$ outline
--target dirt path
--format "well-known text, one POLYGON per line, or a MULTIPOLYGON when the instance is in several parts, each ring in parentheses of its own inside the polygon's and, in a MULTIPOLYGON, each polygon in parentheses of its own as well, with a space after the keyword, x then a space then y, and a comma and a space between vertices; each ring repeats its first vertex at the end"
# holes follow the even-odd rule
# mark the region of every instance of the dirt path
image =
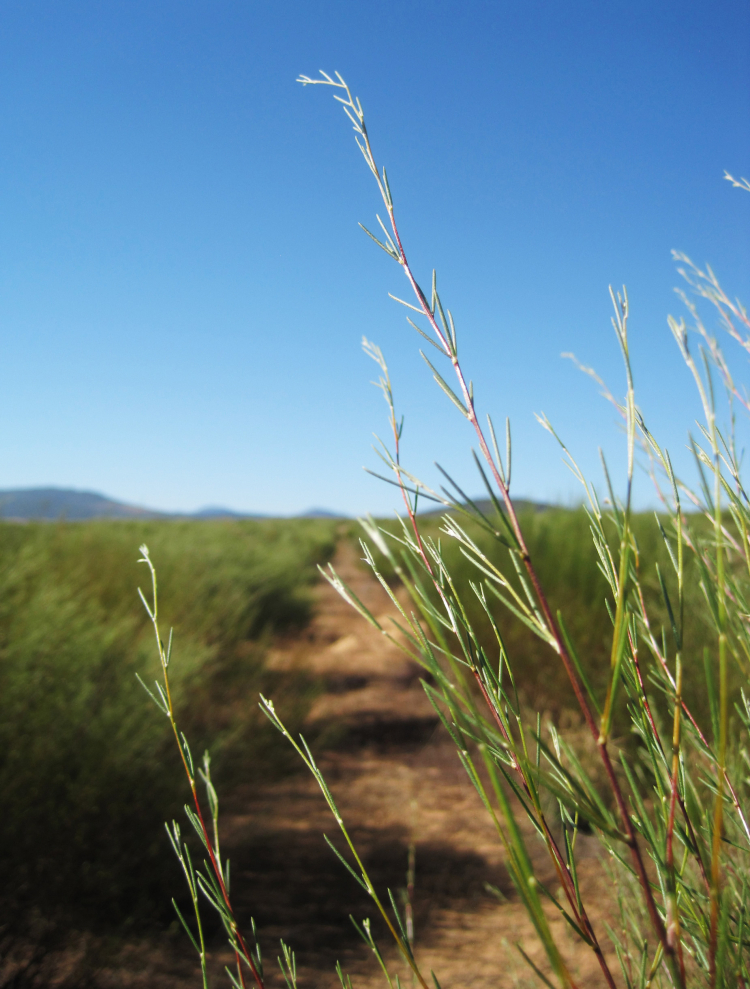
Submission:
MULTIPOLYGON (((409 843, 416 849, 415 921, 417 958, 427 978, 433 968, 444 989, 538 985, 513 946, 518 940, 542 969, 547 967, 503 865, 502 845, 419 683, 419 669, 353 611, 326 582, 317 587, 316 615, 303 639, 275 649, 269 661, 278 668, 306 668, 323 677, 327 686, 309 714, 310 723, 343 726, 342 740, 320 758, 320 764, 367 868, 385 900, 389 886, 398 897, 405 886, 409 843), (489 882, 501 892, 504 902, 485 887, 489 882)), ((301 987, 337 987, 336 960, 351 974, 356 989, 386 986, 376 962, 347 917, 371 918, 385 957, 407 987, 412 981, 376 918, 373 903, 336 860, 323 839, 324 832, 342 848, 336 825, 313 779, 303 774, 272 785, 235 794, 224 820, 224 846, 231 856, 233 898, 240 918, 254 917, 260 933, 270 986, 283 985, 276 962, 280 936, 296 950, 301 987)), ((342 540, 334 565, 373 614, 386 621, 397 612, 380 586, 358 563, 353 546, 342 540)), ((164 952, 141 949, 139 967, 126 982, 112 973, 111 985, 198 986, 184 959, 179 971, 164 952)), ((553 920, 580 987, 603 984, 590 952, 577 948, 562 921, 553 920)), ((584 890, 602 894, 593 859, 584 847, 580 869, 584 890)), ((531 836, 528 845, 551 889, 557 887, 541 844, 531 836)), ((212 956, 212 968, 217 971, 231 959, 222 947, 212 956)))

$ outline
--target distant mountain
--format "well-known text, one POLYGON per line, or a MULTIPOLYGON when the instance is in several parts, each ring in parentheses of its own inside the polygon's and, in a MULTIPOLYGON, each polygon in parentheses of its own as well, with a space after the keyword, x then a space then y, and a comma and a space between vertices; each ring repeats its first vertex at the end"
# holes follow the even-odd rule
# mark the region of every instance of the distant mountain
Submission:
POLYGON ((218 506, 207 506, 188 516, 189 518, 210 520, 215 519, 257 519, 269 517, 261 514, 247 514, 238 512, 218 506))
POLYGON ((320 508, 312 508, 300 514, 300 518, 316 518, 339 519, 346 517, 340 513, 320 508))
POLYGON ((55 520, 62 519, 77 521, 98 518, 129 519, 144 519, 166 517, 163 513, 125 504, 97 493, 49 487, 45 488, 8 490, 0 491, 0 518, 24 520, 55 520))
MULTIPOLYGON (((0 490, 0 518, 21 521, 53 521, 58 520, 81 521, 96 519, 185 519, 208 520, 233 519, 261 519, 269 516, 238 512, 218 506, 207 506, 194 513, 168 513, 126 504, 95 492, 50 487, 44 488, 0 490)), ((340 514, 321 509, 312 509, 301 516, 313 518, 340 518, 340 514)))

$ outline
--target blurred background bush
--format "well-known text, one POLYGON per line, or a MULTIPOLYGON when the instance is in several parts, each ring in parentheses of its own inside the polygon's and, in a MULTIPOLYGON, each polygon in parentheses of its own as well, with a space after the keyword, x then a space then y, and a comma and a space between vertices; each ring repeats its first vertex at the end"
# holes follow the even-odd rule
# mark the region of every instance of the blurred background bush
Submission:
MULTIPOLYGON (((536 569, 554 612, 559 610, 588 677, 599 695, 604 696, 609 673, 612 622, 606 604, 608 590, 591 536, 589 519, 583 508, 572 509, 526 504, 519 511, 519 519, 536 569)), ((554 661, 549 646, 512 615, 501 602, 488 593, 488 600, 511 660, 521 702, 556 715, 578 709, 562 664, 554 661)), ((709 715, 703 667, 703 648, 715 642, 693 555, 687 554, 685 588, 685 680, 684 695, 695 715, 709 715)), ((639 550, 638 564, 657 641, 661 641, 662 630, 670 627, 658 580, 657 563, 672 597, 676 601, 675 575, 652 511, 632 516, 632 527, 639 550)), ((441 534, 441 514, 422 517, 421 535, 441 541, 442 554, 460 592, 469 620, 490 657, 498 655, 497 641, 489 619, 470 585, 479 582, 483 575, 463 554, 457 541, 441 534)), ((509 553, 476 522, 456 517, 483 553, 506 573, 514 573, 509 553)), ((697 538, 711 535, 703 517, 691 515, 691 525, 697 538)), ((640 643, 644 678, 654 662, 645 642, 640 643)), ((491 524, 499 524, 490 503, 478 502, 491 524)), ((386 559, 378 554, 377 560, 388 580, 396 579, 386 559)), ((391 534, 401 531, 398 522, 380 523, 391 534)), ((738 670, 733 676, 738 697, 742 679, 738 670)), ((612 545, 616 547, 616 534, 612 528, 612 545)))
POLYGON ((137 682, 136 672, 149 684, 157 674, 157 656, 150 623, 135 591, 139 584, 149 596, 149 571, 137 564, 139 544, 146 541, 158 570, 162 629, 174 626, 173 677, 180 720, 197 756, 210 742, 217 783, 272 777, 289 769, 289 755, 257 708, 258 690, 273 692, 289 723, 298 727, 311 699, 312 684, 298 674, 273 673, 264 668, 265 644, 273 634, 300 628, 308 618, 316 564, 331 558, 337 525, 329 520, 35 523, 0 525, 0 835, 0 865, 4 879, 0 902, 0 933, 9 934, 32 920, 126 930, 171 914, 170 896, 182 887, 162 823, 180 816, 188 793, 168 724, 137 682))

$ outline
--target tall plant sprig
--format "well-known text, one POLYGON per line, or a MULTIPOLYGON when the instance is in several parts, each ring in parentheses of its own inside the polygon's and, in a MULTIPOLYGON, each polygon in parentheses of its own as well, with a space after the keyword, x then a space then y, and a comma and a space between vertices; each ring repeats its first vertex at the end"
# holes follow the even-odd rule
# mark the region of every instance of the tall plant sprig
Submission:
MULTIPOLYGON (((690 350, 686 322, 669 317, 669 324, 698 390, 706 425, 700 428, 708 449, 693 441, 693 449, 700 469, 709 468, 713 478, 713 492, 704 481, 705 512, 713 529, 713 559, 701 553, 704 577, 713 578, 711 592, 704 583, 718 638, 718 670, 719 690, 718 709, 714 718, 717 776, 711 847, 709 968, 711 984, 716 984, 722 908, 722 863, 726 788, 734 805, 738 809, 747 833, 747 825, 727 771, 727 750, 729 711, 728 652, 747 654, 746 629, 742 624, 729 641, 731 633, 728 610, 728 599, 737 607, 742 601, 741 592, 727 571, 729 550, 738 551, 747 564, 750 559, 748 543, 748 498, 742 486, 734 441, 733 421, 729 443, 718 428, 711 367, 716 369, 725 387, 729 400, 738 399, 746 410, 750 410, 746 395, 740 393, 733 380, 720 345, 708 331, 693 301, 681 290, 680 295, 693 317, 694 329, 701 341, 701 368, 690 350), (739 542, 730 534, 724 521, 725 499, 741 538, 739 542)), ((673 252, 676 260, 684 265, 679 270, 697 296, 709 301, 718 313, 724 329, 746 352, 750 351, 750 318, 741 303, 728 297, 711 268, 702 271, 684 254, 673 252)), ((736 181, 728 173, 724 176, 737 187, 748 190, 747 180, 736 181)))
MULTIPOLYGON (((676 646, 675 673, 669 670, 666 650, 654 634, 641 587, 637 588, 638 603, 637 614, 641 631, 675 698, 673 721, 673 745, 681 738, 683 717, 704 755, 715 762, 711 745, 682 694, 682 668, 685 555, 688 550, 697 558, 705 578, 712 569, 712 561, 689 531, 682 503, 683 497, 705 517, 716 535, 716 516, 713 500, 709 497, 705 504, 674 472, 669 454, 661 448, 640 416, 638 423, 643 447, 653 464, 650 472, 658 495, 671 520, 677 544, 675 553, 657 515, 657 522, 678 579, 678 616, 673 615, 662 576, 657 573, 670 618, 676 646), (671 502, 662 490, 654 466, 661 469, 671 491, 671 502)), ((739 538, 735 537, 726 525, 721 523, 722 543, 744 560, 746 573, 750 574, 750 519, 748 515, 749 501, 740 481, 737 454, 733 452, 718 461, 723 461, 729 475, 736 482, 734 491, 720 470, 718 479, 729 505, 739 538)), ((738 788, 724 765, 722 779, 745 840, 750 847, 750 823, 740 801, 738 788)), ((715 339, 710 338, 694 307, 690 304, 689 309, 696 319, 695 332, 705 340, 711 340, 706 352, 722 379, 726 361, 715 339)), ((690 370, 695 375, 698 371, 687 344, 687 330, 683 321, 668 317, 669 324, 690 370)), ((744 624, 742 620, 731 651, 739 663, 741 655, 750 661, 750 645, 746 640, 744 624)), ((685 807, 683 795, 679 791, 675 794, 687 828, 693 834, 693 825, 685 807)), ((738 605, 744 598, 742 590, 735 580, 727 593, 738 605)), ((700 453, 698 462, 716 468, 717 462, 700 453)), ((698 856, 697 861, 708 890, 710 885, 702 860, 698 856)), ((724 381, 730 400, 734 393, 733 384, 724 381)), ((707 398, 709 394, 701 383, 699 395, 707 398)), ((747 609, 741 607, 738 614, 747 614, 747 609)), ((729 616, 724 608, 724 621, 729 616)))
POLYGON ((150 603, 139 587, 138 592, 153 627, 163 680, 154 682, 155 693, 138 677, 142 685, 157 706, 168 719, 178 748, 191 793, 193 807, 186 806, 185 811, 209 858, 205 874, 195 870, 188 847, 182 840, 178 825, 174 821, 171 829, 167 827, 169 838, 186 878, 196 919, 198 942, 175 904, 178 916, 199 956, 204 989, 208 987, 206 950, 198 896, 199 890, 219 914, 235 956, 237 976, 227 970, 232 982, 241 989, 247 988, 243 963, 247 966, 257 989, 265 989, 259 950, 251 951, 238 927, 229 895, 229 861, 222 862, 219 839, 218 818, 218 798, 211 779, 209 753, 204 756, 203 766, 197 773, 188 740, 178 727, 173 702, 169 671, 172 649, 172 631, 165 646, 159 629, 157 575, 147 546, 142 544, 140 561, 148 567, 151 579, 151 599, 150 603), (212 829, 210 833, 206 823, 198 792, 198 775, 204 783, 210 809, 212 829))
MULTIPOLYGON (((261 695, 260 707, 272 723, 291 744, 317 782, 350 852, 354 859, 356 868, 352 867, 325 834, 324 839, 339 860, 370 897, 392 936, 404 960, 423 989, 430 989, 417 964, 405 923, 400 916, 393 893, 388 889, 388 894, 395 919, 395 924, 379 896, 340 812, 334 797, 304 737, 300 735, 299 742, 292 737, 276 711, 273 702, 261 695)), ((390 975, 370 933, 369 921, 364 921, 364 930, 354 923, 362 937, 375 953, 390 985, 390 975)))
MULTIPOLYGON (((381 373, 377 386, 382 392, 388 405, 394 445, 392 454, 382 442, 383 457, 392 469, 403 498, 416 550, 443 606, 443 614, 450 624, 450 630, 462 645, 464 664, 469 667, 498 729, 515 782, 510 785, 525 798, 554 865, 560 885, 568 902, 570 915, 557 905, 570 925, 594 951, 608 985, 614 988, 615 983, 594 929, 580 895, 571 853, 565 860, 542 808, 539 789, 525 751, 517 749, 510 721, 503 715, 502 690, 487 673, 485 658, 476 646, 470 627, 439 553, 422 540, 416 513, 416 501, 407 485, 412 482, 415 494, 421 490, 420 483, 400 467, 400 442, 403 430, 403 419, 396 416, 393 393, 388 368, 380 348, 365 339, 362 348, 377 364, 381 373)), ((435 662, 423 664, 443 688, 442 697, 456 724, 466 723, 483 734, 480 749, 492 781, 504 827, 492 808, 467 748, 461 748, 461 758, 491 817, 506 852, 513 880, 525 903, 553 968, 564 984, 575 984, 553 938, 539 898, 535 893, 538 883, 512 808, 499 784, 496 769, 492 762, 493 738, 487 732, 465 683, 461 663, 457 663, 425 599, 413 581, 404 580, 403 571, 372 524, 366 524, 366 531, 398 571, 419 613, 437 639, 442 655, 448 658, 453 685, 448 689, 439 667, 435 662), (465 706, 462 711, 457 702, 459 697, 465 706)), ((448 523, 447 533, 466 540, 465 533, 448 523)), ((363 543, 368 561, 388 592, 387 582, 383 581, 363 543)), ((419 626, 413 617, 409 625, 414 632, 419 626)), ((440 501, 435 492, 429 491, 428 498, 440 501)))
MULTIPOLYGON (((565 636, 553 613, 531 558, 510 493, 510 486, 500 455, 493 456, 476 412, 473 385, 467 380, 459 360, 455 323, 450 310, 445 310, 438 295, 434 276, 430 303, 419 285, 408 261, 397 224, 393 199, 385 168, 379 170, 372 148, 361 103, 352 93, 339 73, 335 79, 321 71, 322 78, 316 80, 303 74, 297 80, 304 85, 325 85, 341 90, 346 96, 334 95, 353 124, 357 143, 376 182, 388 216, 390 230, 377 216, 384 242, 363 226, 364 231, 403 268, 418 305, 393 297, 400 303, 427 319, 435 340, 409 320, 421 335, 427 338, 450 363, 458 386, 458 395, 425 355, 421 352, 437 383, 472 426, 483 458, 504 504, 512 539, 512 548, 521 562, 540 612, 540 620, 550 642, 562 661, 586 724, 597 747, 620 816, 621 824, 650 920, 675 985, 684 987, 684 977, 674 945, 670 942, 664 922, 656 904, 638 837, 608 749, 610 724, 604 719, 599 725, 565 636)), ((616 677, 620 671, 617 659, 624 654, 625 622, 622 618, 620 625, 620 642, 615 640, 610 691, 616 690, 616 677)), ((618 586, 618 595, 625 595, 628 571, 625 565, 623 582, 618 586)), ((632 465, 632 433, 629 428, 629 461, 632 465)), ((488 416, 490 436, 495 434, 488 416)), ((629 422, 632 411, 628 405, 629 422)))
MULTIPOLYGON (((702 479, 704 467, 713 475, 713 489, 703 480, 703 502, 694 499, 710 524, 714 538, 705 549, 693 546, 701 571, 703 588, 717 633, 719 698, 715 705, 708 656, 705 657, 707 682, 711 698, 715 748, 712 755, 717 771, 711 840, 710 893, 709 972, 712 986, 720 979, 720 958, 723 953, 722 934, 732 896, 726 870, 734 870, 733 863, 727 862, 726 827, 727 807, 735 812, 746 842, 750 845, 750 829, 728 770, 729 695, 728 682, 729 654, 746 672, 748 655, 747 596, 732 561, 732 555, 742 561, 747 575, 749 558, 748 529, 750 503, 742 484, 734 436, 733 399, 739 398, 746 410, 749 406, 732 381, 724 354, 716 339, 708 332, 693 302, 680 292, 694 320, 694 331, 700 340, 701 369, 691 354, 684 320, 669 319, 671 328, 698 389, 707 425, 700 427, 708 449, 692 441, 702 479), (715 368, 726 389, 731 417, 731 432, 729 441, 719 432, 711 370, 715 368), (733 522, 737 533, 729 531, 733 522), (731 524, 724 522, 728 514, 731 524)), ((725 330, 747 350, 747 330, 750 326, 746 311, 739 301, 730 302, 710 268, 704 274, 684 255, 674 255, 687 266, 679 270, 697 295, 712 303, 725 330), (746 326, 744 338, 737 324, 746 326)), ((710 747, 685 706, 685 712, 705 751, 710 747)), ((740 985, 746 985, 741 944, 736 975, 740 985)), ((735 186, 748 190, 747 182, 732 181, 735 186)), ((742 708, 737 708, 746 727, 748 722, 742 708)), ((742 917, 745 907, 743 886, 742 917)))
MULTIPOLYGON (((711 980, 715 983, 721 889, 721 868, 728 719, 727 647, 727 594, 725 564, 726 552, 725 528, 723 524, 723 498, 725 486, 723 467, 728 451, 723 450, 716 420, 715 399, 708 360, 704 351, 704 373, 702 374, 688 346, 687 331, 684 322, 670 318, 670 325, 684 359, 692 374, 699 393, 707 426, 704 431, 710 449, 706 454, 695 445, 700 460, 707 463, 713 475, 712 524, 714 535, 714 568, 715 582, 714 612, 718 636, 719 679, 718 744, 718 782, 714 809, 711 860, 711 919, 709 953, 711 980)), ((737 338, 733 325, 725 311, 726 296, 721 292, 714 275, 711 271, 711 291, 706 291, 702 280, 692 281, 694 288, 715 304, 724 317, 731 334, 737 338)), ((725 366, 720 350, 709 341, 708 353, 721 373, 725 366)), ((736 392, 726 371, 723 375, 728 392, 736 392)), ((702 335, 705 341, 709 337, 704 331, 702 335)), ((699 331, 704 325, 698 322, 699 331)))
MULTIPOLYGON (((736 784, 730 778, 728 762, 729 708, 728 660, 731 654, 746 674, 749 653, 747 579, 750 550, 748 543, 750 501, 742 484, 736 444, 733 402, 737 399, 749 411, 748 402, 735 384, 719 341, 708 331, 695 303, 682 289, 677 291, 693 318, 693 332, 699 339, 699 361, 691 352, 686 322, 669 317, 668 322, 700 396, 705 423, 698 425, 703 439, 691 441, 701 481, 702 498, 675 476, 669 455, 660 448, 638 412, 637 420, 643 447, 667 478, 672 495, 671 508, 652 469, 660 498, 671 517, 676 545, 673 549, 657 515, 657 520, 677 577, 677 610, 673 608, 659 567, 657 574, 675 642, 675 673, 668 670, 666 641, 659 645, 651 629, 642 590, 639 586, 637 618, 664 676, 663 687, 673 694, 672 761, 666 840, 667 933, 678 949, 680 965, 684 968, 678 904, 684 880, 674 862, 674 841, 677 822, 676 807, 680 807, 689 840, 684 853, 693 855, 708 895, 708 914, 701 916, 698 897, 681 900, 690 925, 694 920, 704 927, 706 953, 696 948, 695 955, 706 969, 710 985, 746 985, 745 942, 743 936, 747 885, 743 869, 730 859, 727 850, 735 848, 747 857, 750 833, 736 784), (715 744, 711 745, 682 697, 683 665, 685 548, 696 556, 702 587, 717 635, 719 697, 715 697, 713 672, 708 653, 704 657, 715 744), (703 860, 698 836, 684 802, 692 786, 683 758, 683 717, 698 754, 707 758, 716 774, 708 786, 713 795, 713 813, 705 817, 704 828, 708 842, 707 865, 703 860), (702 539, 695 523, 690 534, 681 505, 681 491, 709 522, 712 539, 702 539), (729 432, 724 436, 718 426, 713 371, 723 383, 728 398, 729 432), (730 923, 739 916, 740 922, 736 930, 736 969, 729 974, 730 923), (727 835, 727 812, 734 812, 741 845, 727 835), (732 555, 742 566, 732 565, 732 555)), ((681 253, 673 252, 694 295, 711 303, 719 317, 719 324, 747 352, 750 348, 750 321, 740 300, 730 300, 709 266, 703 272, 681 253)), ((737 708, 743 724, 748 725, 743 694, 743 705, 737 708)), ((650 713, 651 739, 658 740, 658 731, 650 713)), ((639 673, 644 708, 649 706, 639 673)), ((748 190, 747 182, 732 182, 735 186, 748 190)), ((604 395, 614 401, 605 386, 604 395)))
MULTIPOLYGON (((467 663, 495 719, 504 740, 511 743, 509 727, 497 712, 488 692, 488 686, 466 640, 469 629, 464 623, 449 577, 434 546, 426 545, 422 538, 416 515, 418 497, 422 488, 419 482, 401 468, 400 445, 404 421, 396 416, 393 393, 388 368, 380 348, 365 339, 362 348, 377 364, 381 373, 377 384, 387 402, 393 437, 393 453, 381 440, 382 457, 391 468, 403 499, 411 532, 410 540, 443 606, 443 619, 449 623, 449 631, 462 643, 467 663)), ((574 984, 552 936, 538 896, 534 892, 534 876, 530 860, 510 806, 501 790, 499 802, 506 829, 491 809, 491 817, 510 861, 512 877, 524 900, 553 967, 564 983, 574 984)), ((614 985, 585 910, 579 908, 565 863, 542 812, 536 789, 527 777, 511 745, 509 749, 514 770, 519 779, 519 785, 533 804, 559 879, 574 913, 576 929, 585 931, 600 959, 610 983, 614 985)), ((440 629, 440 623, 413 581, 406 579, 405 583, 418 610, 438 642, 442 654, 448 658, 453 679, 463 699, 468 702, 473 722, 480 723, 479 717, 466 686, 461 665, 457 663, 440 629)), ((462 758, 471 778, 487 806, 489 801, 467 751, 463 750, 462 758)), ((376 535, 377 530, 371 524, 366 531, 388 555, 387 546, 376 535)), ((455 700, 448 693, 443 695, 449 709, 454 710, 455 700)), ((418 630, 418 620, 413 616, 409 624, 412 631, 418 630)), ((426 664, 429 672, 436 674, 435 664, 426 664)), ((367 555, 368 560, 378 576, 373 559, 367 555)), ((394 564, 403 577, 403 572, 394 559, 394 564)), ((428 497, 436 499, 435 492, 429 492, 428 497)))

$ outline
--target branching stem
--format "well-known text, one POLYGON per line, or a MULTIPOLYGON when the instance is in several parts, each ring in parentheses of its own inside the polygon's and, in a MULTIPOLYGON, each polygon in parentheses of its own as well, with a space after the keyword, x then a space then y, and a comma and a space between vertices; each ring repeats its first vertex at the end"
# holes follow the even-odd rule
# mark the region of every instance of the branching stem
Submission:
MULTIPOLYGON (((140 562, 146 563, 150 571, 152 584, 152 602, 150 606, 141 591, 140 595, 152 623, 161 665, 164 688, 165 711, 171 726, 190 788, 196 817, 199 823, 204 845, 230 921, 230 928, 237 965, 238 977, 244 989, 246 985, 241 960, 248 965, 257 989, 265 989, 265 984, 236 922, 225 881, 222 867, 204 819, 197 789, 195 776, 188 758, 187 742, 180 736, 174 711, 168 670, 171 646, 171 636, 169 646, 165 649, 160 633, 158 621, 158 600, 156 571, 150 558, 147 546, 142 545, 140 562)), ((219 838, 215 838, 217 850, 219 838)))

